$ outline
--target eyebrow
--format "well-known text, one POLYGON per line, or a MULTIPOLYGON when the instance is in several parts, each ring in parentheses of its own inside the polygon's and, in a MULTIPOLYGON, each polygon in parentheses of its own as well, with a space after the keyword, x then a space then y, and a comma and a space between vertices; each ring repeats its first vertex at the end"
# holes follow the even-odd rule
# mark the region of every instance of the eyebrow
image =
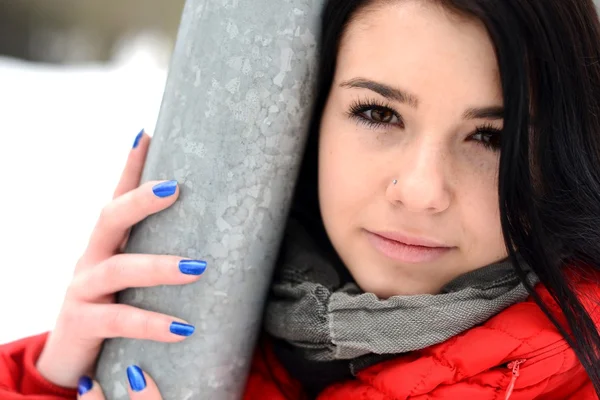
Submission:
MULTIPOLYGON (((389 85, 363 78, 354 78, 340 83, 339 87, 352 88, 362 88, 371 90, 390 100, 406 104, 413 108, 417 108, 419 104, 418 97, 401 89, 389 85)), ((463 114, 463 119, 491 119, 496 120, 504 118, 504 108, 501 106, 492 106, 488 107, 475 107, 467 109, 463 114)))

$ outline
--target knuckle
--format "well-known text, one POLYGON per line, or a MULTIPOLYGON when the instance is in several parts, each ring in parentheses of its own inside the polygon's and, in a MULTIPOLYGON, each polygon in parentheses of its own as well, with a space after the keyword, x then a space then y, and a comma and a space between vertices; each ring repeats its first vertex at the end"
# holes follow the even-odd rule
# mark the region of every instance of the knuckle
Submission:
POLYGON ((155 280, 162 282, 166 279, 168 275, 167 270, 170 264, 171 264, 170 257, 160 256, 153 256, 155 257, 150 257, 147 263, 149 275, 155 278, 155 280))
POLYGON ((127 267, 125 261, 123 257, 116 256, 112 256, 96 267, 99 269, 99 280, 102 287, 114 287, 121 279, 126 273, 127 267))
POLYGON ((99 217, 98 224, 104 227, 110 227, 113 225, 116 218, 116 205, 115 200, 107 204, 101 209, 99 217))
POLYGON ((173 262, 171 256, 153 255, 137 255, 140 257, 138 262, 143 272, 138 278, 138 283, 142 286, 153 286, 170 283, 179 276, 171 272, 173 262))
POLYGON ((69 284, 66 297, 86 302, 95 302, 98 295, 110 295, 118 288, 118 284, 123 280, 122 276, 126 267, 118 255, 109 258, 95 265, 77 272, 74 276, 69 284))
POLYGON ((134 190, 128 194, 126 199, 127 203, 127 207, 137 210, 141 210, 145 211, 149 208, 150 201, 146 192, 141 190, 134 190))
POLYGON ((82 318, 82 314, 79 309, 79 308, 74 305, 65 305, 61 312, 61 316, 60 320, 62 325, 67 327, 74 326, 80 323, 82 318))
POLYGON ((141 332, 142 336, 146 339, 151 338, 152 334, 151 327, 151 317, 148 313, 144 313, 141 317, 142 321, 141 322, 141 332))
POLYGON ((107 334, 111 337, 122 336, 124 316, 123 307, 114 306, 109 308, 110 310, 105 317, 106 323, 107 334))
POLYGON ((69 284, 66 293, 67 293, 66 297, 73 297, 77 298, 82 293, 81 288, 86 286, 85 285, 84 283, 85 279, 84 273, 79 273, 75 274, 73 278, 69 284))

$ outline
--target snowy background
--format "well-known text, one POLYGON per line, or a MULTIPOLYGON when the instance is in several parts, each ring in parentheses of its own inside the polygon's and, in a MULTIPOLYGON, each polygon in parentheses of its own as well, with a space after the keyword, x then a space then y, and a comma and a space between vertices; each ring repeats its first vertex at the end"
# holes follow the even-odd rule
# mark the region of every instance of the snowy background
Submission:
POLYGON ((153 133, 161 102, 171 48, 169 37, 158 36, 155 30, 143 31, 141 27, 163 27, 163 33, 176 30, 184 0, 89 1, 67 0, 22 0, 0 10, 0 38, 11 44, 18 44, 17 36, 2 29, 15 28, 15 33, 33 26, 37 45, 29 48, 38 54, 64 61, 77 61, 93 55, 102 47, 93 41, 104 34, 137 29, 133 36, 125 35, 111 52, 110 62, 100 64, 68 65, 33 63, 0 56, 0 169, 4 181, 0 188, 0 328, 0 344, 52 329, 75 264, 82 253, 101 209, 110 199, 135 136, 144 127, 149 134, 153 133), (28 19, 10 19, 20 14, 9 15, 17 5, 36 5, 28 19), (64 13, 69 16, 62 22, 73 29, 59 34, 56 18, 64 13))
POLYGON ((167 48, 156 38, 141 35, 124 41, 110 63, 68 66, 34 63, 0 57, 0 169, 4 181, 0 188, 0 320, 0 344, 49 330, 53 325, 76 262, 86 246, 89 235, 103 206, 109 202, 136 134, 144 127, 149 134, 153 133, 162 97, 167 71, 164 54, 167 48))

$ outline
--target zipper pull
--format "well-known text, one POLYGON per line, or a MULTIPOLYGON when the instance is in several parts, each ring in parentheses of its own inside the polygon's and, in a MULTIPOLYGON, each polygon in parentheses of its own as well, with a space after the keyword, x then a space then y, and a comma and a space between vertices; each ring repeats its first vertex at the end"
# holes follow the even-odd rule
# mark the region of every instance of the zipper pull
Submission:
POLYGON ((523 359, 519 359, 521 360, 516 360, 511 362, 507 365, 508 369, 512 369, 512 377, 509 385, 506 392, 505 399, 505 400, 509 400, 513 392, 516 381, 520 374, 520 365, 524 363, 527 360, 523 359))

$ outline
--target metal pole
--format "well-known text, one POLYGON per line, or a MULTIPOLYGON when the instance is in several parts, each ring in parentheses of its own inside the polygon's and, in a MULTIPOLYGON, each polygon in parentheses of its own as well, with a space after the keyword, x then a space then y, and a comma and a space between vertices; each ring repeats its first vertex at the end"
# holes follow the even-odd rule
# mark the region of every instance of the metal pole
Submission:
POLYGON ((127 399, 126 367, 135 362, 155 377, 165 400, 211 399, 241 399, 260 324, 262 311, 284 227, 306 139, 314 90, 319 22, 324 0, 188 0, 185 5, 160 112, 142 179, 177 179, 180 184, 180 198, 171 208, 149 218, 133 229, 127 253, 169 254, 207 260, 208 269, 198 283, 186 286, 169 286, 127 290, 119 295, 120 302, 182 318, 197 326, 195 334, 181 343, 171 344, 121 339, 107 340, 99 360, 97 376, 109 400, 127 399))

